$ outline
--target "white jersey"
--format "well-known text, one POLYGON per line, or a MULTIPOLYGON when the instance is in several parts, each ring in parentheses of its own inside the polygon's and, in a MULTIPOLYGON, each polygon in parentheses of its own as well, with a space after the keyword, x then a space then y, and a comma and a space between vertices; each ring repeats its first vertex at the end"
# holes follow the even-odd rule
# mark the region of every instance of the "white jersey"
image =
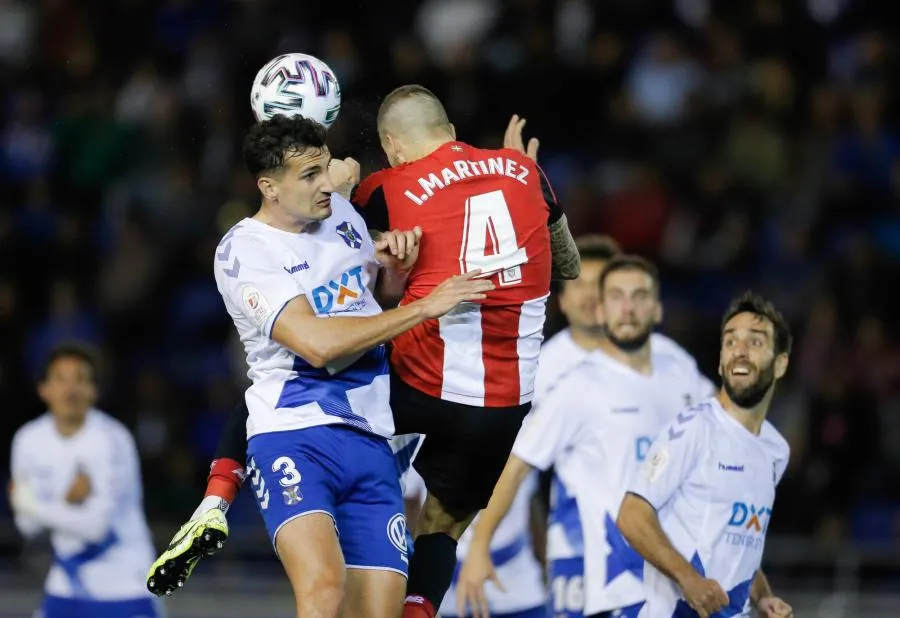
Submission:
MULTIPOLYGON (((688 404, 705 396, 706 383, 693 365, 687 364, 677 355, 652 353, 653 375, 640 374, 598 350, 581 354, 581 360, 573 366, 570 356, 567 370, 548 382, 548 387, 541 392, 533 413, 526 420, 513 448, 513 454, 539 469, 555 468, 550 525, 548 533, 548 561, 583 556, 585 560, 584 590, 586 615, 629 606, 643 600, 640 558, 626 543, 614 523, 630 476, 646 455, 653 438, 666 423, 688 404)), ((563 361, 548 363, 557 372, 563 361)))
MULTIPOLYGON (((754 577, 760 567, 766 533, 772 512, 776 486, 785 471, 789 457, 789 445, 770 423, 764 422, 759 436, 754 435, 724 410, 716 398, 712 398, 680 413, 657 437, 646 460, 630 484, 628 490, 646 499, 657 511, 661 526, 676 549, 702 574, 717 581, 729 596, 729 607, 721 615, 749 617, 749 594, 754 577)), ((644 569, 647 600, 640 614, 641 618, 668 618, 687 608, 675 583, 648 563, 644 569)))
POLYGON ((61 436, 49 412, 27 423, 16 432, 12 446, 12 482, 26 482, 34 491, 40 505, 40 520, 18 514, 15 522, 24 536, 33 536, 46 529, 50 530, 54 559, 45 584, 46 593, 57 597, 104 601, 137 599, 151 596, 145 588, 146 571, 155 554, 143 511, 141 478, 138 455, 132 436, 121 423, 101 411, 91 409, 83 427, 73 436, 61 436), (66 502, 64 498, 80 470, 90 479, 91 494, 82 504, 74 505, 66 502))
MULTIPOLYGON (((535 406, 539 401, 541 396, 566 373, 586 358, 591 352, 576 343, 572 337, 570 329, 566 328, 549 339, 541 348, 540 363, 535 382, 535 406)), ((696 361, 686 350, 673 340, 665 335, 653 332, 650 339, 653 355, 670 356, 684 364, 686 368, 692 368, 703 385, 701 391, 704 397, 715 393, 715 385, 699 371, 696 361)))
POLYGON ((378 266, 366 224, 347 200, 332 193, 332 215, 301 233, 286 232, 247 217, 233 227, 220 241, 214 261, 216 283, 245 348, 252 384, 245 393, 249 414, 247 425, 248 438, 260 433, 283 431, 341 422, 389 438, 395 430, 389 404, 388 362, 384 345, 354 357, 342 359, 325 368, 315 368, 299 356, 270 338, 276 318, 289 301, 302 294, 320 319, 375 315, 382 312, 372 293, 378 266))
MULTIPOLYGON (((490 581, 485 586, 485 594, 492 614, 510 614, 546 605, 547 595, 543 580, 542 568, 535 555, 530 525, 531 517, 531 501, 537 489, 538 475, 534 471, 522 484, 507 514, 499 525, 491 541, 490 552, 497 575, 506 592, 499 591, 490 581)), ((477 517, 458 541, 457 555, 458 561, 451 586, 444 598, 438 614, 444 616, 457 616, 455 584, 461 567, 465 559, 477 521, 477 517)))

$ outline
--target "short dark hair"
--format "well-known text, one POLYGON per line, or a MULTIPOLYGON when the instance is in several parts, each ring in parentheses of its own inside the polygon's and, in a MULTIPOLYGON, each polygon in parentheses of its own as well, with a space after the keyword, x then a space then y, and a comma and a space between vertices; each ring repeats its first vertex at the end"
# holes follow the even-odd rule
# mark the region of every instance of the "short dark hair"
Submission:
POLYGON ((285 167, 286 160, 291 155, 302 152, 310 148, 317 149, 326 147, 326 129, 315 121, 298 116, 275 115, 270 119, 254 125, 247 131, 243 140, 242 155, 248 170, 257 178, 264 173, 272 173, 280 171, 285 167))
POLYGON ((733 299, 722 317, 720 332, 723 333, 728 322, 737 315, 743 313, 750 313, 767 320, 772 324, 774 336, 774 350, 776 355, 783 354, 790 354, 792 347, 792 336, 788 322, 772 303, 760 295, 748 290, 733 299))
POLYGON ((427 128, 434 128, 449 129, 451 125, 445 109, 438 96, 424 86, 417 84, 407 84, 396 88, 384 97, 377 113, 377 125, 379 133, 383 131, 385 119, 390 111, 397 103, 409 99, 418 99, 428 101, 430 105, 431 115, 425 117, 427 128))
POLYGON ((629 270, 637 270, 642 271, 651 277, 655 289, 658 295, 660 286, 658 269, 651 261, 641 256, 633 254, 620 254, 612 257, 606 265, 600 278, 599 284, 601 293, 610 274, 618 271, 629 270))
POLYGON ((51 350, 45 360, 41 375, 41 380, 47 380, 52 366, 58 361, 65 358, 72 358, 86 363, 91 369, 94 381, 99 383, 100 361, 100 353, 96 346, 85 342, 77 341, 68 341, 59 344, 51 350))
POLYGON ((575 243, 582 261, 587 260, 609 261, 614 257, 622 253, 622 249, 616 240, 609 236, 597 234, 582 236, 575 239, 575 243))

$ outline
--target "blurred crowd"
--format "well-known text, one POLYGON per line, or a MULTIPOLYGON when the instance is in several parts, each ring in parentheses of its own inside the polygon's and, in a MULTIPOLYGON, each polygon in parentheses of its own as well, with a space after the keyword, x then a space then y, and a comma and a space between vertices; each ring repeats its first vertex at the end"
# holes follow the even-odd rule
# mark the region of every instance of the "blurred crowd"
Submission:
MULTIPOLYGON (((421 82, 443 98, 461 139, 479 146, 499 146, 510 113, 527 117, 526 135, 541 138, 540 158, 577 234, 612 234, 626 249, 655 259, 662 270, 666 331, 694 354, 707 374, 715 378, 719 314, 732 293, 751 287, 773 298, 795 327, 796 343, 788 378, 776 397, 773 420, 792 443, 793 457, 777 501, 772 531, 877 542, 900 541, 900 357, 893 285, 900 285, 900 134, 897 130, 897 29, 884 3, 855 0, 446 0, 322 3, 255 0, 0 0, 0 397, 5 417, 0 436, 0 472, 6 469, 12 431, 42 410, 33 390, 44 356, 56 342, 73 337, 99 343, 107 357, 102 405, 133 429, 143 459, 147 509, 153 521, 182 520, 197 501, 224 417, 246 384, 242 353, 211 276, 213 251, 224 230, 257 207, 256 187, 240 162, 240 139, 251 121, 248 89, 259 66, 279 52, 300 51, 320 56, 335 70, 343 88, 343 110, 329 137, 333 154, 359 158, 366 173, 384 165, 374 125, 379 99, 396 85, 421 82)), ((564 325, 555 310, 548 324, 549 335, 564 325)))

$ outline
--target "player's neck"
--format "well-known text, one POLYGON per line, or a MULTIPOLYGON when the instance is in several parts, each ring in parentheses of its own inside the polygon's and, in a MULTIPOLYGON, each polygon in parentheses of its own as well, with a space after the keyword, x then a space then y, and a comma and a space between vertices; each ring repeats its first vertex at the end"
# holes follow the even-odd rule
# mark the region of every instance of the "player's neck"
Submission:
POLYGON ((419 141, 413 146, 409 148, 409 155, 407 161, 415 161, 428 156, 444 145, 455 140, 448 136, 441 136, 441 137, 419 141))
POLYGON ((592 351, 600 348, 606 339, 605 335, 603 334, 602 330, 570 327, 569 332, 574 343, 581 348, 588 351, 592 351))
POLYGON ((634 350, 625 350, 617 346, 605 336, 599 347, 604 353, 641 374, 648 375, 652 375, 651 347, 649 341, 640 347, 634 350))
POLYGON ((724 389, 720 389, 717 395, 718 400, 727 414, 731 415, 734 418, 751 433, 758 436, 760 434, 762 425, 766 418, 773 392, 771 388, 759 403, 750 408, 746 408, 739 406, 732 401, 724 389))
POLYGON ((87 412, 79 418, 75 419, 66 419, 56 415, 53 415, 54 425, 57 432, 64 437, 69 437, 77 433, 85 424, 87 416, 87 412))
POLYGON ((300 233, 306 230, 310 222, 304 219, 297 219, 290 216, 283 212, 276 206, 263 202, 258 212, 252 218, 260 222, 280 230, 293 233, 300 233))

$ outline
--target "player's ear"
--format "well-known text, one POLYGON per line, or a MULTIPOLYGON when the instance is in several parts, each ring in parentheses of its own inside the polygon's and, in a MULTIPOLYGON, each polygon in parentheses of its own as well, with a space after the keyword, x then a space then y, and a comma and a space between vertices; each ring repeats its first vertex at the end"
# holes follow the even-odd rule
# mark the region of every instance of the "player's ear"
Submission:
POLYGON ((274 201, 277 200, 278 194, 278 190, 272 178, 266 176, 262 176, 257 179, 257 185, 264 198, 270 201, 274 201))
POLYGON ((789 364, 789 359, 787 354, 782 353, 776 356, 775 361, 775 379, 781 379, 785 374, 789 364))
POLYGON ((663 306, 662 302, 657 299, 656 305, 656 309, 654 319, 654 325, 657 326, 662 323, 664 313, 663 306))
POLYGON ((457 136, 455 127, 453 123, 449 124, 450 133, 452 137, 452 138, 455 142, 457 136))
POLYGON ((41 378, 41 379, 37 386, 38 386, 37 390, 40 400, 46 404, 48 404, 48 388, 47 383, 45 378, 41 378))
POLYGON ((389 134, 384 133, 381 140, 381 145, 390 165, 395 166, 404 162, 403 158, 399 151, 400 149, 396 139, 389 134))

